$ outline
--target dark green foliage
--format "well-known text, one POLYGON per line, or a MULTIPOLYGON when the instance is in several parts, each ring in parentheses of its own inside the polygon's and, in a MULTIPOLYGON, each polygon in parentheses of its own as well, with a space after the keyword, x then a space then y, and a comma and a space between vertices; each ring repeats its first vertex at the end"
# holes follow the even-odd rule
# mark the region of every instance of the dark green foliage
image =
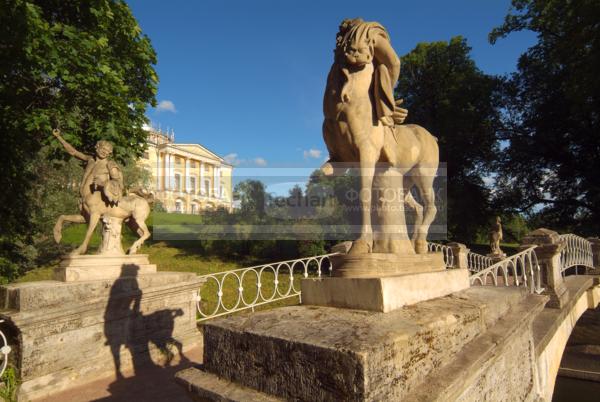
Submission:
POLYGON ((490 173, 497 150, 496 135, 500 112, 496 108, 500 79, 485 74, 479 70, 470 56, 470 49, 463 37, 456 37, 447 42, 421 43, 413 50, 402 57, 402 71, 395 96, 405 99, 404 106, 409 112, 406 122, 422 125, 438 138, 441 162, 447 163, 448 230, 450 239, 473 240, 479 228, 485 225, 490 215, 489 199, 490 194, 482 179, 490 173))
POLYGON ((241 202, 241 212, 248 216, 254 216, 260 218, 265 216, 265 210, 268 200, 268 196, 263 183, 257 180, 246 180, 237 184, 234 189, 234 197, 241 202))
POLYGON ((507 145, 500 161, 499 201, 508 209, 529 213, 535 223, 564 232, 571 231, 583 234, 600 234, 600 182, 597 177, 600 170, 600 33, 600 3, 596 0, 512 0, 512 8, 503 25, 493 30, 490 36, 491 43, 516 31, 531 30, 537 33, 537 42, 520 57, 517 71, 506 84, 504 126, 500 137, 507 145))
MULTIPOLYGON (((1 243, 11 244, 14 250, 18 241, 31 246, 35 237, 47 235, 47 216, 58 209, 59 204, 63 203, 63 209, 71 209, 78 198, 70 199, 73 183, 52 173, 53 168, 63 173, 71 171, 59 161, 68 159, 51 135, 52 127, 61 127, 66 139, 83 152, 92 153, 96 140, 105 139, 113 141, 115 158, 122 163, 141 155, 145 145, 145 134, 141 127, 146 120, 145 111, 148 104, 155 104, 157 77, 153 67, 157 58, 148 38, 144 36, 126 3, 116 0, 94 0, 88 1, 62 0, 46 1, 0 0, 0 158, 2 165, 0 180, 0 222, 1 243), (49 185, 62 190, 53 194, 43 187, 49 185)), ((9 251, 1 251, 0 256, 17 264, 21 264, 9 251)))

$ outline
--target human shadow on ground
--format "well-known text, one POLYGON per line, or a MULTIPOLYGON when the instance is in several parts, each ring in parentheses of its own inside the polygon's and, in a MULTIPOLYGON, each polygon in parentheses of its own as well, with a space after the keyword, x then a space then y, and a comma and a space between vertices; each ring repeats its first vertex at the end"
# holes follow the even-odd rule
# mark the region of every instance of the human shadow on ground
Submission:
POLYGON ((104 317, 104 336, 113 356, 116 380, 107 387, 111 395, 97 401, 154 400, 159 401, 179 400, 163 394, 166 383, 174 383, 173 376, 177 371, 192 365, 191 361, 184 355, 182 343, 173 337, 175 318, 184 315, 183 309, 163 309, 144 316, 141 310, 143 292, 138 283, 139 266, 132 264, 123 266, 120 276, 112 285, 104 317), (122 366, 130 366, 122 361, 122 357, 128 363, 130 358, 133 375, 128 371, 126 377, 122 366), (161 352, 159 358, 152 358, 151 348, 156 348, 161 352), (178 365, 172 365, 175 357, 179 357, 178 365), (158 392, 149 392, 158 385, 164 385, 157 388, 158 392), (171 350, 172 346, 176 349, 177 355, 171 350), (161 364, 157 364, 154 360, 162 360, 161 364))

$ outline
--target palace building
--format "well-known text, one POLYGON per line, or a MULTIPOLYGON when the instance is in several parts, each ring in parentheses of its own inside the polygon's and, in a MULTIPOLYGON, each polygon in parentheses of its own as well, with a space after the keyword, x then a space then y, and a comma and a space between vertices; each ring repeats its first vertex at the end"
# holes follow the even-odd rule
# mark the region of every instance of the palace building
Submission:
POLYGON ((152 173, 151 191, 157 200, 162 203, 168 212, 197 214, 204 210, 213 210, 221 208, 231 211, 233 206, 232 183, 232 173, 233 167, 222 158, 199 144, 183 144, 175 143, 175 134, 149 127, 144 127, 148 133, 148 147, 139 163, 152 173))

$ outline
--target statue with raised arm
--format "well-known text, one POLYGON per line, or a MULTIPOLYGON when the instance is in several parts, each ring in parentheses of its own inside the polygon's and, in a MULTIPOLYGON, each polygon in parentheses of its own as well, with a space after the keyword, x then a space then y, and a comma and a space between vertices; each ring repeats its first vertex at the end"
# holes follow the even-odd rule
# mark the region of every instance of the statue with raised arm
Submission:
POLYGON ((53 134, 63 146, 68 153, 86 164, 84 174, 79 188, 81 197, 80 204, 81 213, 77 215, 61 215, 56 222, 54 229, 54 237, 57 243, 62 239, 62 227, 65 222, 78 223, 88 223, 88 228, 83 243, 70 254, 77 255, 85 253, 94 230, 101 219, 104 227, 102 243, 99 254, 122 254, 121 241, 121 223, 124 221, 136 231, 140 237, 128 250, 128 254, 135 254, 139 248, 151 234, 145 224, 150 208, 146 195, 139 193, 123 195, 124 189, 122 170, 116 162, 110 159, 113 149, 111 142, 102 140, 97 142, 95 149, 95 155, 87 155, 77 150, 61 136, 60 130, 54 129, 53 134))
POLYGON ((53 133, 69 154, 86 163, 84 174, 80 187, 80 194, 83 200, 87 197, 91 197, 94 192, 100 191, 107 202, 112 205, 117 205, 123 193, 123 178, 120 166, 115 162, 108 158, 112 155, 113 147, 110 142, 103 140, 98 141, 95 148, 95 155, 87 155, 77 150, 61 137, 59 130, 55 129, 53 133))

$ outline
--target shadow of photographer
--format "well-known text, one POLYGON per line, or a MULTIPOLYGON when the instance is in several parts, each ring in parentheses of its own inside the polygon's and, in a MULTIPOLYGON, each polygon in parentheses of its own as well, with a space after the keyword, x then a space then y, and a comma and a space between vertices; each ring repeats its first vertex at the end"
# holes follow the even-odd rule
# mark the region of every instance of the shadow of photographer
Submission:
POLYGON ((168 309, 160 310, 144 315, 141 309, 141 302, 143 293, 139 286, 138 279, 139 266, 132 264, 123 266, 120 276, 113 284, 110 290, 108 301, 104 316, 104 332, 106 343, 110 348, 114 363, 116 380, 108 386, 111 397, 98 399, 104 401, 128 400, 134 389, 139 388, 142 393, 148 388, 148 383, 153 377, 163 383, 165 377, 172 377, 175 372, 191 365, 190 360, 184 355, 182 343, 173 337, 175 318, 183 316, 183 309, 168 309), (126 377, 123 372, 123 348, 128 350, 131 360, 134 375, 126 377), (157 349, 161 354, 154 353, 155 359, 152 358, 152 349, 157 349), (172 365, 177 356, 179 358, 176 365, 172 365), (159 365, 155 360, 163 360, 159 365), (177 350, 177 355, 172 350, 173 348, 177 350))

